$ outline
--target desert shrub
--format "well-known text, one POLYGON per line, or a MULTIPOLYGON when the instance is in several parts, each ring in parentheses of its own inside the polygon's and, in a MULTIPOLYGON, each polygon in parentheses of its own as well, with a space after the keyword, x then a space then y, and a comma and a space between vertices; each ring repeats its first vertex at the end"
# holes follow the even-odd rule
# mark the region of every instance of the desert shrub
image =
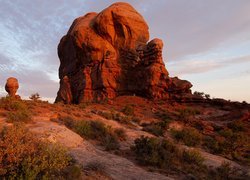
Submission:
POLYGON ((90 121, 79 121, 75 123, 74 127, 73 127, 76 132, 77 133, 81 136, 89 139, 94 138, 92 137, 93 135, 92 129, 90 121))
POLYGON ((151 123, 151 124, 144 127, 143 130, 144 130, 153 134, 157 136, 163 136, 165 131, 169 124, 172 120, 167 112, 163 111, 165 112, 157 112, 156 115, 160 120, 160 121, 155 123, 151 123))
POLYGON ((245 130, 243 122, 239 121, 234 121, 232 122, 231 122, 227 124, 228 128, 229 128, 233 131, 236 132, 240 132, 245 130))
POLYGON ((220 166, 215 169, 210 169, 210 170, 207 175, 207 179, 216 180, 225 180, 242 179, 248 179, 250 178, 247 172, 241 170, 236 168, 231 167, 230 163, 226 162, 223 162, 220 166))
POLYGON ((186 151, 188 150, 183 151, 181 150, 171 142, 165 139, 151 138, 142 136, 135 140, 135 145, 130 148, 135 154, 135 158, 143 165, 147 165, 160 168, 162 170, 166 171, 170 170, 179 171, 183 172, 187 174, 191 173, 198 177, 199 180, 202 175, 207 172, 207 167, 203 163, 204 159, 203 158, 198 151, 186 151))
POLYGON ((162 136, 164 134, 165 128, 166 127, 162 127, 159 123, 154 123, 149 125, 148 125, 144 127, 143 126, 143 130, 153 134, 156 136, 162 136))
POLYGON ((30 99, 34 101, 38 101, 41 97, 40 97, 39 93, 33 93, 35 94, 31 94, 29 98, 30 99))
POLYGON ((107 112, 100 111, 99 113, 98 111, 98 114, 106 119, 110 120, 114 120, 124 124, 131 124, 131 121, 135 118, 130 116, 129 116, 121 114, 122 113, 113 111, 107 112))
POLYGON ((10 127, 6 127, 1 131, 0 136, 0 177, 5 179, 41 179, 45 178, 52 177, 61 173, 61 171, 67 167, 70 159, 65 149, 58 145, 54 144, 50 144, 43 142, 36 138, 34 134, 25 129, 23 125, 19 124, 15 124, 10 127))
POLYGON ((190 146, 196 146, 200 144, 202 140, 202 136, 196 129, 192 128, 184 128, 184 129, 180 131, 174 130, 171 131, 172 134, 177 141, 182 141, 185 145, 190 146))
POLYGON ((119 138, 118 139, 122 141, 126 140, 127 135, 126 134, 125 130, 122 128, 118 128, 114 130, 115 135, 119 138))
POLYGON ((184 121, 188 121, 190 118, 191 117, 195 115, 197 115, 201 113, 198 109, 189 108, 185 108, 183 109, 179 109, 178 111, 179 115, 178 115, 180 119, 184 121))
POLYGON ((73 164, 69 166, 63 171, 62 175, 64 180, 65 179, 71 179, 76 180, 80 179, 79 180, 83 178, 81 178, 82 174, 82 170, 80 166, 76 164, 73 164))
POLYGON ((19 111, 8 112, 7 115, 7 121, 12 123, 15 122, 23 122, 25 123, 30 122, 32 121, 32 117, 30 112, 27 111, 29 110, 17 110, 19 111))
POLYGON ((165 131, 168 126, 169 122, 168 120, 161 120, 160 122, 152 123, 148 125, 147 125, 142 129, 153 134, 156 136, 163 136, 165 131))
POLYGON ((106 166, 102 163, 95 161, 93 161, 88 163, 84 166, 84 170, 88 171, 92 171, 97 172, 102 174, 106 174, 106 166))
POLYGON ((198 166, 201 166, 203 163, 204 162, 204 158, 201 156, 200 152, 199 152, 195 150, 185 150, 183 153, 183 159, 186 163, 190 164, 194 164, 198 166))
POLYGON ((110 120, 114 119, 114 113, 110 112, 104 112, 102 111, 98 113, 98 114, 106 119, 110 120))
POLYGON ((7 114, 6 112, 8 122, 12 122, 10 123, 17 122, 30 122, 32 119, 32 117, 30 112, 27 106, 22 100, 18 100, 14 98, 10 97, 5 97, 7 98, 1 98, 0 103, 0 107, 8 111, 7 114))
POLYGON ((207 136, 203 138, 203 144, 211 153, 215 153, 216 154, 221 152, 221 149, 220 149, 218 141, 216 141, 213 137, 207 136))
POLYGON ((104 149, 108 151, 115 150, 116 150, 120 148, 120 145, 116 136, 111 133, 112 134, 108 134, 104 136, 101 140, 101 144, 106 148, 104 149))
POLYGON ((126 105, 122 110, 123 113, 128 116, 133 116, 134 114, 134 107, 131 105, 126 105))
POLYGON ((10 97, 4 97, 0 99, 0 108, 2 108, 8 111, 15 111, 27 109, 27 107, 25 103, 21 100, 18 100, 14 98, 10 97))
POLYGON ((160 119, 167 122, 170 121, 171 121, 172 118, 170 117, 169 112, 165 111, 161 112, 157 111, 159 112, 156 112, 156 116, 160 119))
POLYGON ((135 154, 137 159, 141 164, 146 165, 156 166, 162 168, 169 168, 170 166, 174 166, 176 160, 177 162, 179 158, 179 154, 178 153, 179 151, 175 145, 170 142, 166 140, 162 140, 155 138, 150 138, 142 136, 141 137, 135 140, 135 145, 131 147, 131 149, 135 154))
POLYGON ((74 130, 80 135, 84 137, 89 139, 93 139, 97 140, 104 146, 106 150, 112 150, 119 149, 119 144, 117 135, 115 134, 113 129, 112 128, 108 127, 103 123, 99 121, 78 121, 75 125, 74 130))
POLYGON ((244 133, 238 132, 233 132, 232 130, 226 129, 228 130, 222 130, 218 133, 223 137, 219 144, 221 151, 221 153, 225 155, 230 155, 234 158, 237 159, 241 160, 239 159, 243 158, 244 154, 247 154, 250 144, 248 136, 247 137, 244 133))

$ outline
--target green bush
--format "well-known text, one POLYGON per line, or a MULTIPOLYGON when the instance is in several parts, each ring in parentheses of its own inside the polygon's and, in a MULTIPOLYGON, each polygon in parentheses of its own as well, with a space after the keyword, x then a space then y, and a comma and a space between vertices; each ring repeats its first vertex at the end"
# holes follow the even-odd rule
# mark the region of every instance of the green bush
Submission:
POLYGON ((104 149, 108 151, 115 150, 116 150, 120 148, 120 145, 116 136, 115 136, 111 133, 112 134, 108 134, 104 136, 101 140, 101 144, 106 148, 104 149))
POLYGON ((117 135, 112 128, 108 127, 103 123, 99 121, 79 121, 75 123, 75 127, 73 128, 77 133, 83 137, 90 139, 94 139, 99 141, 105 148, 107 150, 112 150, 119 149, 118 135, 117 137, 117 135))
POLYGON ((17 122, 22 122, 27 123, 32 121, 32 118, 31 114, 27 111, 29 110, 17 110, 19 111, 8 112, 7 115, 7 122, 12 122, 10 123, 17 122))
POLYGON ((165 131, 168 126, 168 122, 166 121, 162 121, 164 120, 160 121, 162 122, 152 123, 151 124, 144 127, 143 130, 144 130, 153 134, 156 136, 163 136, 165 131))
POLYGON ((18 100, 14 98, 10 97, 5 97, 7 98, 1 98, 0 101, 0 108, 2 108, 8 111, 6 114, 7 114, 7 121, 12 123, 15 122, 28 122, 32 121, 32 117, 27 106, 22 100, 18 100))
POLYGON ((29 98, 34 101, 38 101, 41 97, 40 97, 39 93, 33 93, 35 94, 31 94, 31 96, 29 98))
POLYGON ((70 159, 65 149, 58 145, 54 144, 50 144, 43 142, 36 138, 34 134, 25 129, 23 125, 19 124, 15 124, 10 127, 5 127, 0 133, 0 178, 7 179, 42 179, 50 177, 57 176, 68 166, 70 159))
POLYGON ((84 170, 88 171, 92 171, 97 172, 102 174, 106 174, 106 167, 105 165, 101 163, 96 161, 91 161, 93 162, 90 162, 84 166, 84 170))
POLYGON ((90 121, 79 121, 77 122, 76 122, 74 126, 73 127, 73 128, 76 132, 77 133, 81 136, 86 138, 89 139, 94 138, 92 137, 93 135, 92 129, 90 121))
POLYGON ((135 154, 137 159, 141 164, 146 165, 156 166, 162 168, 169 168, 170 166, 174 166, 176 160, 177 162, 179 158, 179 151, 175 145, 166 140, 162 140, 154 138, 150 138, 142 136, 141 137, 135 140, 135 145, 131 147, 131 149, 135 154))
POLYGON ((198 109, 188 108, 183 108, 185 109, 180 109, 178 110, 179 114, 179 118, 184 121, 188 121, 190 118, 190 117, 201 113, 198 109))
POLYGON ((122 110, 123 113, 128 116, 133 116, 134 114, 134 107, 131 105, 126 105, 122 110))
POLYGON ((244 123, 240 121, 235 121, 228 123, 228 126, 227 124, 228 128, 229 128, 233 131, 236 132, 240 132, 245 130, 244 123))
POLYGON ((194 164, 198 166, 201 166, 203 163, 204 162, 204 158, 201 156, 200 152, 199 152, 195 150, 185 150, 183 153, 183 159, 186 163, 190 164, 194 164))
POLYGON ((119 140, 123 141, 126 140, 127 136, 125 130, 122 128, 118 128, 114 130, 115 135, 119 138, 119 140))
POLYGON ((2 108, 8 111, 15 111, 22 110, 26 110, 27 108, 26 104, 21 100, 18 100, 14 98, 10 97, 5 97, 7 98, 1 98, 0 101, 0 108, 2 108))
POLYGON ((172 134, 177 141, 182 141, 185 145, 190 146, 196 146, 200 144, 201 144, 202 139, 202 135, 197 130, 193 128, 184 128, 184 129, 180 131, 174 130, 171 131, 172 134))

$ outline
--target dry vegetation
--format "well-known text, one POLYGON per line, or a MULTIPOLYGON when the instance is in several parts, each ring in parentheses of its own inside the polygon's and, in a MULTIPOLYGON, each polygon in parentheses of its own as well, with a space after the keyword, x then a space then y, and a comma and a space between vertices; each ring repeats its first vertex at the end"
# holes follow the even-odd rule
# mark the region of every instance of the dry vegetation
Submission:
POLYGON ((249 114, 249 104, 231 103, 219 103, 209 99, 209 103, 191 104, 167 103, 163 101, 155 102, 136 97, 121 97, 110 103, 104 102, 100 104, 88 103, 77 105, 51 104, 41 101, 33 95, 30 101, 26 101, 4 98, 0 98, 0 112, 1 120, 0 147, 0 177, 7 178, 40 179, 53 176, 62 178, 72 177, 76 178, 96 177, 109 179, 107 168, 97 161, 83 165, 79 164, 78 160, 73 161, 67 150, 58 145, 42 140, 33 133, 29 132, 25 126, 37 123, 34 119, 50 114, 48 123, 55 123, 65 126, 79 135, 98 149, 123 157, 146 169, 172 177, 195 177, 201 179, 232 179, 236 178, 247 179, 250 165, 249 114), (207 166, 207 157, 203 157, 204 152, 213 154, 217 157, 223 157, 232 163, 223 162, 212 167, 207 166), (137 102, 131 106, 130 101, 137 102), (236 162, 238 166, 231 164, 236 162))

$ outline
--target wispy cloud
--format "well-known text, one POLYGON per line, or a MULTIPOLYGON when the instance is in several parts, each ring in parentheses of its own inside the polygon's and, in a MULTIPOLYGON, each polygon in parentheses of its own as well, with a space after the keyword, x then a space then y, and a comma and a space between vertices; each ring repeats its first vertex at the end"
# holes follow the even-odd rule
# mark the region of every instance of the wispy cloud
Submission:
POLYGON ((230 66, 234 64, 238 64, 243 63, 250 62, 250 55, 244 55, 246 56, 230 57, 218 59, 199 59, 183 60, 172 63, 169 63, 169 69, 171 69, 171 74, 173 75, 177 75, 182 76, 188 74, 193 74, 206 73, 210 71, 216 70, 220 68, 224 68, 228 66, 230 66))

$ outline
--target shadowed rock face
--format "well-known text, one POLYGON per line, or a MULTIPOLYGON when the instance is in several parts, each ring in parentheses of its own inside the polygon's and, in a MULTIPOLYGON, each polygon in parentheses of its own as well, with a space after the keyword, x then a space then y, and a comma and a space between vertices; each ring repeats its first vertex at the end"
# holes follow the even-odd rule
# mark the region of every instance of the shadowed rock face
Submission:
POLYGON ((120 95, 135 95, 155 99, 167 99, 175 96, 175 94, 190 93, 191 83, 174 78, 169 78, 168 73, 163 62, 162 55, 163 42, 159 39, 154 39, 149 42, 149 33, 147 24, 141 15, 130 5, 126 3, 115 3, 98 14, 96 13, 90 13, 76 19, 71 26, 68 32, 61 40, 58 46, 58 55, 60 59, 59 77, 60 79, 60 88, 57 95, 56 102, 73 103, 79 103, 89 101, 98 101, 110 98, 114 98, 120 95))
POLYGON ((18 97, 18 95, 16 95, 16 93, 19 87, 19 84, 17 79, 13 77, 9 77, 11 78, 8 78, 5 85, 5 89, 8 93, 10 97, 18 97))

